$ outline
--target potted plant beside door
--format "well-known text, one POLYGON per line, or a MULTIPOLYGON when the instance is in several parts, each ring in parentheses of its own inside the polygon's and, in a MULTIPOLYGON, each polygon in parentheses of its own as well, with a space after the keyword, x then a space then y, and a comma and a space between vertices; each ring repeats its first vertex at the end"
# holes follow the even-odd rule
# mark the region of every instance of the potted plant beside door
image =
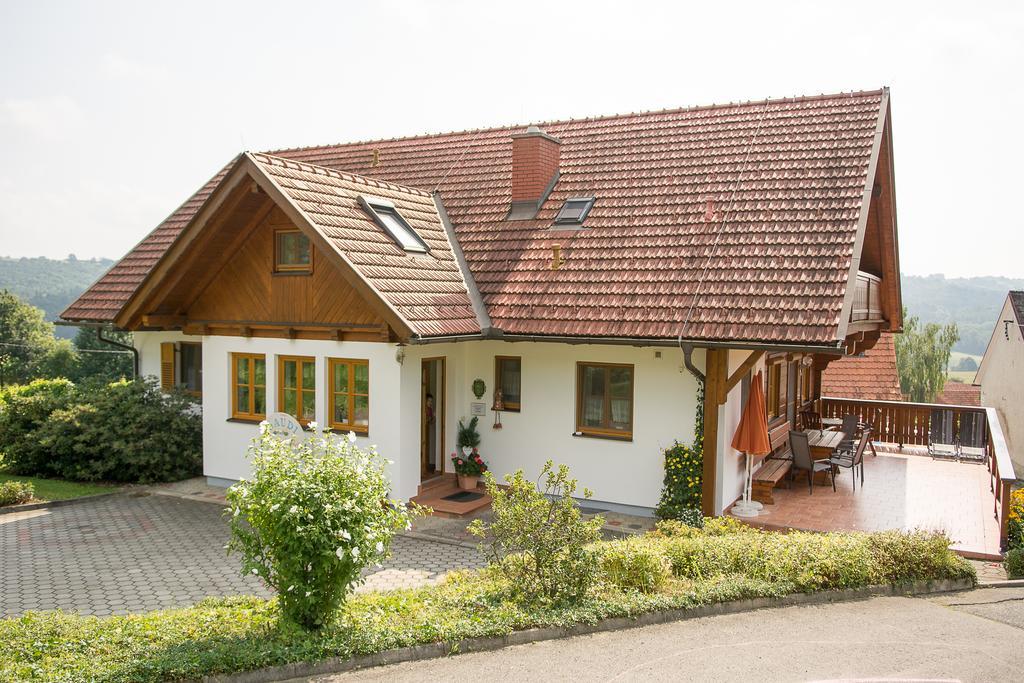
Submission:
POLYGON ((477 429, 478 417, 474 416, 467 425, 460 419, 458 426, 457 441, 458 451, 452 454, 452 461, 458 480, 459 488, 466 490, 475 490, 480 476, 488 469, 478 451, 481 439, 477 429))

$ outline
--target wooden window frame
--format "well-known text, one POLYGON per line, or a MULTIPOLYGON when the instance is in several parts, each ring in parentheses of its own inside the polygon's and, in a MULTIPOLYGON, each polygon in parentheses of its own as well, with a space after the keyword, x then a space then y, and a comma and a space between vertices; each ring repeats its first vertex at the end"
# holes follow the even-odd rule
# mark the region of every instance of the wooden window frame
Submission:
POLYGON ((230 356, 231 368, 231 393, 232 419, 248 421, 263 421, 266 417, 266 413, 254 413, 255 401, 255 389, 261 386, 264 390, 264 402, 266 406, 266 384, 260 385, 255 383, 255 361, 260 360, 264 361, 265 374, 266 378, 266 355, 257 353, 240 353, 232 352, 230 356), (249 390, 249 410, 243 411, 239 410, 238 401, 238 392, 237 361, 241 358, 247 358, 250 364, 249 371, 249 381, 246 385, 249 390))
POLYGON ((301 363, 311 363, 314 367, 314 385, 312 389, 314 394, 313 414, 315 421, 316 407, 316 383, 315 357, 288 355, 278 355, 277 360, 277 411, 288 414, 284 409, 284 392, 286 388, 284 381, 284 366, 287 361, 294 361, 298 363, 296 375, 297 384, 295 388, 296 392, 296 414, 292 416, 303 426, 307 426, 311 420, 301 418, 304 405, 302 396, 304 391, 308 391, 303 385, 301 363))
MULTIPOLYGON (((635 366, 632 364, 577 361, 576 366, 576 432, 585 436, 632 441, 634 432, 635 402, 635 366), (621 368, 630 370, 630 430, 619 430, 606 427, 595 428, 583 425, 583 405, 582 396, 584 367, 595 367, 604 368, 609 371, 614 368, 621 368)), ((602 422, 607 423, 606 416, 610 418, 611 412, 610 404, 611 400, 610 382, 607 382, 602 411, 602 422)))
POLYGON ((798 387, 799 395, 798 402, 801 407, 805 408, 813 402, 813 370, 812 366, 801 362, 798 373, 798 387))
POLYGON ((765 388, 766 394, 765 400, 766 416, 769 426, 776 426, 787 419, 787 393, 782 391, 783 381, 789 378, 785 376, 788 371, 786 361, 783 356, 769 358, 766 364, 766 384, 765 388), (773 386, 772 377, 773 371, 778 371, 778 376, 773 386), (772 405, 774 399, 777 414, 772 415, 772 405))
POLYGON ((495 356, 495 388, 500 389, 502 385, 502 381, 501 366, 503 361, 518 361, 520 365, 520 402, 510 402, 502 395, 503 406, 503 410, 507 412, 520 412, 522 399, 522 358, 518 356, 508 356, 502 355, 500 356, 495 356))
POLYGON ((314 252, 312 241, 306 236, 309 247, 309 264, 285 264, 281 262, 279 236, 283 234, 292 233, 296 233, 305 236, 301 230, 294 228, 278 228, 273 231, 273 235, 274 273, 293 274, 308 274, 313 272, 314 252))
POLYGON ((348 397, 348 414, 351 420, 355 413, 354 400, 356 396, 365 396, 367 400, 367 410, 369 411, 369 359, 333 358, 327 358, 328 423, 331 429, 346 432, 352 431, 361 436, 369 436, 369 413, 367 414, 367 425, 357 425, 350 423, 339 423, 334 421, 336 396, 340 393, 345 393, 348 397), (346 392, 337 392, 334 385, 334 368, 341 364, 348 365, 348 388, 346 392), (355 392, 355 366, 367 366, 367 390, 365 394, 355 392))

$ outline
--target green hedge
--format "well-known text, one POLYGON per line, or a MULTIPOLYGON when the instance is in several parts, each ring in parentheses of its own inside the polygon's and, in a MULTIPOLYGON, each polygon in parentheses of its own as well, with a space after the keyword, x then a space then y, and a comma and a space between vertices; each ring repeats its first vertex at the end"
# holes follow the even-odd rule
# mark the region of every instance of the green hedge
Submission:
POLYGON ((453 643, 466 638, 503 635, 532 627, 562 627, 668 609, 683 609, 756 597, 779 597, 798 590, 854 588, 876 583, 902 583, 918 579, 974 579, 973 567, 950 551, 943 535, 890 533, 880 534, 778 534, 741 530, 729 525, 716 525, 712 533, 677 537, 653 536, 608 544, 606 571, 610 571, 584 599, 567 603, 541 603, 518 600, 512 587, 489 571, 454 573, 441 585, 417 589, 362 594, 350 597, 338 619, 326 628, 312 633, 279 621, 275 602, 252 598, 211 599, 187 609, 121 617, 81 617, 58 612, 34 613, 0 622, 0 680, 73 681, 160 681, 186 679, 330 657, 350 657, 424 643, 453 643), (655 566, 670 559, 676 576, 662 574, 655 566))
POLYGON ((0 391, 0 453, 5 467, 15 474, 86 481, 150 482, 182 479, 200 473, 202 440, 201 418, 195 405, 187 395, 181 392, 163 393, 153 381, 123 381, 111 383, 90 383, 77 386, 64 379, 38 381, 0 391))

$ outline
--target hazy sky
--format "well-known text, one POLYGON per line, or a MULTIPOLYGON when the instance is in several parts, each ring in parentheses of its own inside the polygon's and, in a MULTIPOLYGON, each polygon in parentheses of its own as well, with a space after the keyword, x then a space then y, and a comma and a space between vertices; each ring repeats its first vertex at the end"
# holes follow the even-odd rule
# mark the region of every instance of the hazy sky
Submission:
POLYGON ((0 0, 0 255, 121 256, 237 152, 739 100, 891 86, 901 261, 903 272, 1024 276, 1024 220, 1019 201, 1024 187, 1024 2, 698 2, 369 2, 123 2, 66 3, 0 0))

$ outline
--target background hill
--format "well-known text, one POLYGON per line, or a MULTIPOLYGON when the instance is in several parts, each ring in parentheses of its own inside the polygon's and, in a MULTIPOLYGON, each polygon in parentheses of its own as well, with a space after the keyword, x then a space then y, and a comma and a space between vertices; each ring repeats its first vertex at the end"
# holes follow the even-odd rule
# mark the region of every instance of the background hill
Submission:
POLYGON ((902 275, 903 301, 910 315, 916 315, 924 322, 957 323, 961 338, 953 350, 966 354, 979 355, 984 353, 1000 310, 1010 289, 1024 289, 1024 279, 995 277, 946 278, 942 275, 916 276, 902 275))
MULTIPOLYGON (((45 311, 47 320, 53 321, 74 299, 105 272, 114 262, 109 259, 78 260, 73 255, 64 260, 55 260, 42 257, 32 258, 12 258, 0 256, 0 290, 5 289, 45 311)), ((56 327, 57 336, 73 338, 77 330, 69 327, 56 327)))

